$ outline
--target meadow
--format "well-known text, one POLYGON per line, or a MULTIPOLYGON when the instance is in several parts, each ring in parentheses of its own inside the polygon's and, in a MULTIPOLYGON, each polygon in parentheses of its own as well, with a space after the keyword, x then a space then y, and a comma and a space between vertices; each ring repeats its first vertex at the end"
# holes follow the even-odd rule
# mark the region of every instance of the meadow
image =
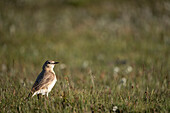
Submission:
POLYGON ((104 1, 100 0, 60 0, 56 1, 52 0, 39 0, 35 1, 31 0, 1 0, 0 3, 0 80, 0 113, 7 113, 15 112, 24 113, 30 112, 45 113, 68 113, 72 112, 76 113, 113 112, 129 112, 166 113, 170 112, 170 23, 170 1, 166 0, 141 0, 137 1, 133 0, 129 1, 109 0, 104 1), (36 96, 25 101, 36 78, 41 71, 43 63, 47 60, 53 60, 61 62, 54 67, 58 80, 55 86, 49 94, 49 99, 43 96, 38 100, 36 96))

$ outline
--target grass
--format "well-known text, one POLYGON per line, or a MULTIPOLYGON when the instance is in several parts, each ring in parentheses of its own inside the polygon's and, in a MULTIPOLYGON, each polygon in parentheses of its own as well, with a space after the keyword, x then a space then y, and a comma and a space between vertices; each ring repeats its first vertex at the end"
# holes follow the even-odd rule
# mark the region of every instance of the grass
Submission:
POLYGON ((12 2, 1 1, 0 4, 1 9, 0 12, 0 75, 0 112, 77 112, 113 112, 113 107, 118 106, 117 112, 170 112, 170 92, 169 88, 170 62, 170 40, 169 27, 170 29, 169 18, 169 1, 162 0, 154 2, 142 1, 121 2, 116 0, 112 1, 109 0, 104 2, 88 1, 83 0, 79 2, 75 0, 61 1, 57 2, 44 0, 42 3, 15 0, 12 2), (58 80, 55 86, 49 94, 49 100, 43 97, 39 100, 35 97, 27 101, 23 100, 28 94, 37 76, 40 72, 43 64, 47 59, 55 60, 60 62, 54 69, 57 75, 58 80))

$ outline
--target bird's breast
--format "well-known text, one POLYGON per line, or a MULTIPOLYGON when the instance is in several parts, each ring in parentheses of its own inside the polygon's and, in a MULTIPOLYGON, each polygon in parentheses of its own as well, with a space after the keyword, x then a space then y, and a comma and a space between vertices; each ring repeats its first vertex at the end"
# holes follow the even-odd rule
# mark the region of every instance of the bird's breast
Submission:
POLYGON ((50 92, 54 86, 57 81, 56 76, 55 76, 54 80, 52 82, 48 87, 48 92, 50 92))

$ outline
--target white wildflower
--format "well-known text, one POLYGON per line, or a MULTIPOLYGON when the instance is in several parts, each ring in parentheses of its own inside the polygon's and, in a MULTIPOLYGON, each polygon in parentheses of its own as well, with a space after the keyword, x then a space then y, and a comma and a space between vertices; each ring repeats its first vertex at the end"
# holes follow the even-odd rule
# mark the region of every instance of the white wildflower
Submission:
POLYGON ((115 112, 119 109, 118 108, 117 106, 113 106, 113 110, 112 108, 113 112, 115 112))
POLYGON ((128 73, 132 72, 133 68, 130 66, 128 66, 126 70, 126 73, 128 73))
POLYGON ((83 68, 87 68, 89 66, 89 62, 88 61, 84 61, 83 64, 83 68))
POLYGON ((121 81, 120 81, 123 86, 126 86, 126 78, 122 78, 121 81))
POLYGON ((61 65, 60 63, 60 69, 62 69, 62 70, 66 68, 66 65, 62 63, 61 65))
POLYGON ((115 74, 119 72, 120 70, 120 68, 119 67, 115 67, 114 70, 114 72, 115 74))

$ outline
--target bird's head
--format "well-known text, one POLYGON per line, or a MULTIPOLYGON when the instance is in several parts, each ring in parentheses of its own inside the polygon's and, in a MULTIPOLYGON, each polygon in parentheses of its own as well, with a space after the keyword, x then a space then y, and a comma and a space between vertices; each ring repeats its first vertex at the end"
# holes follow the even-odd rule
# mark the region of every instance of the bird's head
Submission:
POLYGON ((56 62, 51 60, 47 60, 44 64, 42 68, 44 69, 42 70, 50 70, 54 68, 55 64, 58 64, 60 62, 56 62))

